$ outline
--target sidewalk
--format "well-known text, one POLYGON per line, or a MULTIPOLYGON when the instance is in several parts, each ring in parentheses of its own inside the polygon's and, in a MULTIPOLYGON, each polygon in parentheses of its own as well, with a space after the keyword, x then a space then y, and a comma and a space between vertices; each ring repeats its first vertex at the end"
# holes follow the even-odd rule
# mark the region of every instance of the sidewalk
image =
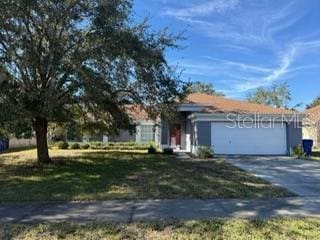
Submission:
POLYGON ((320 217, 320 198, 287 198, 285 199, 251 200, 224 199, 212 200, 186 199, 158 200, 116 201, 76 202, 57 202, 8 204, 0 204, 0 222, 17 222, 21 223, 34 221, 39 222, 47 222, 70 221, 82 222, 95 221, 112 221, 131 222, 141 220, 174 219, 204 219, 220 217, 257 218, 265 218, 278 216, 313 217, 320 217))

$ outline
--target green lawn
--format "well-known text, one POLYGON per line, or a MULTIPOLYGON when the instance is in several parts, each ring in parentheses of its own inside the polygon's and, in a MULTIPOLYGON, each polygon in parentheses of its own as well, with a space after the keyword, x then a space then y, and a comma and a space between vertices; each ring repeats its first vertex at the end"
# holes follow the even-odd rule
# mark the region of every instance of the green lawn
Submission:
POLYGON ((8 153, 0 155, 0 202, 71 200, 99 200, 122 199, 153 199, 176 198, 263 198, 292 196, 289 192, 281 188, 274 186, 263 180, 253 176, 221 160, 206 162, 190 162, 178 160, 173 156, 159 154, 151 155, 139 152, 110 152, 99 150, 51 150, 50 153, 55 163, 48 166, 42 166, 35 163, 35 150, 23 151, 8 153))
POLYGON ((320 151, 318 148, 316 151, 315 149, 312 153, 312 159, 315 160, 320 160, 320 151))
POLYGON ((92 223, 88 225, 79 225, 70 223, 48 224, 20 225, 13 225, 9 224, 0 226, 0 239, 27 239, 31 240, 38 239, 44 240, 53 239, 66 239, 75 240, 90 239, 94 240, 103 239, 161 239, 165 240, 170 239, 199 239, 203 240, 207 239, 228 240, 263 240, 267 239, 272 240, 300 240, 304 239, 309 240, 318 240, 320 235, 320 219, 304 218, 300 219, 286 218, 276 218, 268 220, 241 220, 237 219, 221 220, 194 221, 176 222, 160 222, 138 223, 127 224, 105 223, 92 223))

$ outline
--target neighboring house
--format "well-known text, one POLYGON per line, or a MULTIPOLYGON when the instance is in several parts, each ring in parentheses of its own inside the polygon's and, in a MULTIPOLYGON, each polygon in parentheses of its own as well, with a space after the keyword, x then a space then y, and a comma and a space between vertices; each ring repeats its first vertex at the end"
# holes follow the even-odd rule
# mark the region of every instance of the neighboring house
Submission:
POLYGON ((306 139, 312 139, 314 142, 314 147, 319 148, 320 148, 320 106, 315 106, 317 107, 314 107, 305 111, 306 117, 303 121, 303 138, 306 139))
POLYGON ((17 148, 28 147, 36 146, 36 140, 33 136, 33 138, 25 139, 24 138, 20 139, 13 137, 12 136, 9 140, 9 149, 13 149, 17 148))
POLYGON ((163 148, 169 147, 179 151, 196 152, 198 146, 207 146, 213 149, 216 154, 261 154, 284 155, 289 154, 294 146, 301 144, 302 138, 302 121, 304 114, 300 115, 295 112, 283 109, 279 109, 263 105, 228 99, 223 97, 197 93, 188 96, 186 100, 179 105, 178 112, 179 117, 173 122, 167 122, 161 119, 154 121, 149 119, 147 114, 143 109, 136 107, 129 113, 137 124, 136 134, 131 135, 127 132, 123 132, 117 137, 109 138, 110 141, 129 141, 144 142, 155 141, 163 148))

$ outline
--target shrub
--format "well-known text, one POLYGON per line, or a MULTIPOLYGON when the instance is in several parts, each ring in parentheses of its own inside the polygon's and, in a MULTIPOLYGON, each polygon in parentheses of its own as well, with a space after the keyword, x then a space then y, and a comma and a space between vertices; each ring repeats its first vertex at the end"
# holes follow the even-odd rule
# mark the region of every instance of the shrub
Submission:
POLYGON ((103 143, 101 142, 91 142, 91 146, 99 147, 103 146, 103 143))
POLYGON ((73 143, 70 148, 73 149, 80 149, 80 144, 76 143, 73 143))
POLYGON ((58 144, 58 148, 61 149, 68 149, 69 148, 69 144, 68 143, 64 141, 65 142, 61 142, 58 144))
POLYGON ((148 149, 148 154, 154 154, 158 151, 157 150, 154 146, 150 146, 148 149))
POLYGON ((81 144, 81 149, 89 149, 90 147, 90 145, 88 144, 83 144, 82 146, 81 144))
POLYGON ((103 149, 105 146, 105 144, 101 142, 92 142, 90 146, 91 146, 91 149, 103 149))
POLYGON ((212 158, 214 154, 213 151, 213 150, 206 146, 199 146, 197 150, 197 154, 196 155, 200 158, 212 158))
POLYGON ((91 149, 95 149, 114 150, 118 150, 116 151, 126 150, 130 151, 131 150, 148 150, 149 146, 152 146, 145 143, 126 142, 116 142, 102 143, 98 143, 94 142, 96 143, 91 143, 91 146, 90 144, 91 149))
POLYGON ((119 146, 134 146, 138 144, 140 144, 133 141, 128 141, 130 142, 112 142, 108 143, 111 144, 119 146))
POLYGON ((82 146, 81 144, 81 149, 89 149, 90 147, 90 145, 88 144, 83 144, 82 146))
POLYGON ((168 154, 169 155, 173 154, 173 149, 171 148, 164 148, 163 151, 164 154, 168 154))
POLYGON ((293 150, 294 157, 295 155, 296 157, 299 158, 305 157, 305 155, 302 145, 299 144, 299 145, 294 146, 292 150, 293 150))

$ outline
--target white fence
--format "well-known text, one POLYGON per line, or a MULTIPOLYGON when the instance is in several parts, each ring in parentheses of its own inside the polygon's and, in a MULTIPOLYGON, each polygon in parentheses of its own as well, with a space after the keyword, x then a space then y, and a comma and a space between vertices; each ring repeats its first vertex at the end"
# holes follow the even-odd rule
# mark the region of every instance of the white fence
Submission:
POLYGON ((9 143, 9 149, 11 149, 23 147, 27 147, 36 146, 36 139, 34 138, 28 139, 24 139, 10 138, 9 143))

